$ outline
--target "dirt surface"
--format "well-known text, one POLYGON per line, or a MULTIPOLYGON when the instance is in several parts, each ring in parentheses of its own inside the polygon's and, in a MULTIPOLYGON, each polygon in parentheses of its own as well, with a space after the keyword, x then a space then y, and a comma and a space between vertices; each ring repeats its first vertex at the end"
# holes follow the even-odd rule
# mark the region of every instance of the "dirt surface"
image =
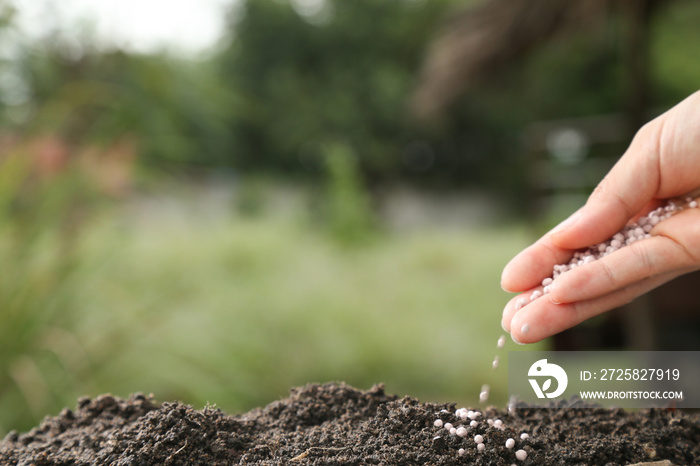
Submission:
POLYGON ((142 395, 135 395, 125 401, 105 394, 94 399, 80 399, 76 410, 64 409, 57 417, 47 417, 39 426, 24 434, 10 433, 0 444, 0 465, 159 465, 296 464, 331 465, 400 464, 463 465, 628 465, 641 462, 669 460, 676 465, 700 465, 700 414, 674 410, 647 410, 634 412, 612 409, 581 408, 549 409, 519 407, 516 418, 494 408, 485 409, 474 427, 456 417, 454 404, 423 403, 408 397, 402 399, 386 395, 381 385, 364 392, 340 383, 293 388, 289 397, 238 416, 229 416, 216 409, 197 410, 179 403, 158 403, 142 395), (467 428, 464 438, 434 425, 437 419, 467 428), (484 451, 478 451, 473 437, 483 435, 484 451), (502 419, 504 429, 489 426, 488 419, 502 419), (516 460, 516 450, 524 450, 528 455, 524 461, 516 460), (507 438, 515 439, 515 448, 505 448, 507 438), (524 431, 531 437, 527 441, 519 437, 524 431))

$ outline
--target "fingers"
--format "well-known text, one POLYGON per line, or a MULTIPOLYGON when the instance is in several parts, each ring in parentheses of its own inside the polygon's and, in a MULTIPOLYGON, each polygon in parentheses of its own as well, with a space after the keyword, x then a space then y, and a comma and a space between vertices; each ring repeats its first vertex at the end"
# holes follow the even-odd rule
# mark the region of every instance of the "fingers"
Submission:
POLYGON ((521 252, 507 264, 502 273, 501 285, 504 290, 511 292, 520 292, 539 286, 543 278, 551 276, 554 265, 568 262, 572 256, 573 252, 553 245, 548 233, 535 243, 521 252))
POLYGON ((514 304, 517 298, 511 301, 504 311, 504 317, 503 326, 509 330, 513 340, 519 343, 534 343, 572 327, 604 312, 621 306, 630 302, 637 297, 686 272, 684 271, 674 271, 649 278, 603 296, 589 300, 566 304, 555 304, 545 296, 516 311, 514 304), (507 315, 511 321, 506 323, 507 315))
POLYGON ((697 240, 700 235, 700 209, 693 208, 684 210, 659 224, 651 231, 655 236, 639 241, 592 262, 582 265, 559 276, 550 287, 548 296, 530 303, 530 296, 537 283, 524 294, 510 300, 503 312, 502 325, 505 330, 511 332, 518 341, 537 341, 574 325, 595 315, 618 306, 677 276, 700 268, 700 244, 697 240), (533 333, 522 331, 525 324, 533 333), (529 321, 520 324, 524 318, 529 321))
POLYGON ((669 237, 656 236, 632 244, 598 260, 591 262, 559 276, 550 286, 549 299, 555 303, 570 303, 589 300, 606 295, 620 289, 624 288, 653 276, 663 274, 672 270, 690 268, 693 264, 692 258, 688 255, 687 250, 669 237))
POLYGON ((530 297, 531 291, 514 297, 507 303, 503 311, 501 323, 503 330, 509 333, 512 331, 510 326, 513 316, 525 305, 530 302, 530 297))

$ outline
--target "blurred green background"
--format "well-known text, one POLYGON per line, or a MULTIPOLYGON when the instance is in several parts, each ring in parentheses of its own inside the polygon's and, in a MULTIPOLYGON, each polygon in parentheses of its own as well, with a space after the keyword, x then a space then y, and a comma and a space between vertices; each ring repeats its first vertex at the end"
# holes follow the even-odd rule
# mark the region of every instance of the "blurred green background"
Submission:
MULTIPOLYGON (((503 25, 531 2, 512 0, 233 0, 217 3, 225 20, 220 38, 205 49, 183 52, 165 47, 146 51, 99 35, 90 19, 72 22, 54 18, 28 32, 21 21, 26 2, 0 1, 0 433, 28 428, 84 395, 152 393, 160 400, 181 400, 199 407, 209 403, 235 414, 283 397, 292 386, 340 379, 362 389, 383 381, 390 393, 475 406, 482 383, 492 385, 492 403, 506 403, 506 368, 491 370, 506 295, 499 286, 501 268, 516 253, 579 203, 625 148, 637 126, 695 91, 700 81, 700 2, 639 0, 640 10, 612 0, 591 11, 582 6, 590 2, 542 1, 536 17, 503 25), (573 11, 543 23, 548 11, 573 11)), ((150 22, 166 21, 170 12, 165 2, 150 22)), ((34 9, 51 16, 51 1, 34 9)))

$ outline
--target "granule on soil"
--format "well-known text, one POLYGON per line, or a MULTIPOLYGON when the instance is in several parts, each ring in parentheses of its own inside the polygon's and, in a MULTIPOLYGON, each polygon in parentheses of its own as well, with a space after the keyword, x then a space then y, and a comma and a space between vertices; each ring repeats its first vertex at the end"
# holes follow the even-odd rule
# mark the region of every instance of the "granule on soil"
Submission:
POLYGON ((211 407, 198 410, 180 403, 157 403, 151 398, 136 394, 125 400, 108 395, 80 399, 75 410, 64 409, 58 416, 48 417, 37 427, 24 434, 11 432, 0 443, 0 465, 219 465, 242 464, 275 465, 291 464, 310 465, 424 464, 437 465, 628 465, 639 462, 668 460, 677 465, 700 464, 700 415, 678 410, 651 409, 634 412, 581 406, 552 409, 519 406, 514 416, 493 407, 483 410, 476 428, 456 413, 455 404, 422 403, 412 398, 386 395, 382 384, 363 392, 340 382, 291 389, 290 397, 233 417, 211 407), (467 436, 453 435, 435 424, 436 419, 467 429, 467 436), (486 449, 478 452, 473 437, 481 434, 486 449), (487 425, 487 419, 501 419, 504 425, 500 428, 487 425), (527 451, 527 459, 521 462, 515 458, 518 450, 527 451), (506 439, 515 439, 514 447, 506 448, 506 439), (529 438, 522 438, 521 433, 529 433, 529 438))

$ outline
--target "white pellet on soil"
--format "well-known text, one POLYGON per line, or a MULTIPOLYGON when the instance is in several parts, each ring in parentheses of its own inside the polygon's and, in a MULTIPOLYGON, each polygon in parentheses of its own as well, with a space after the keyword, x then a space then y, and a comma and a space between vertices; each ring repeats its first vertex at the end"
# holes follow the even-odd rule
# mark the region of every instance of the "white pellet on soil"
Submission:
MULTIPOLYGON (((487 440, 490 430, 486 430, 483 435, 469 429, 469 427, 476 429, 481 424, 475 419, 483 414, 481 412, 464 408, 457 408, 453 414, 456 419, 455 425, 438 418, 433 423, 436 428, 445 428, 451 434, 462 439, 462 442, 469 442, 468 437, 471 433, 476 435, 472 437, 478 452, 483 452, 487 450, 486 446, 487 440)), ((490 419, 484 419, 484 424, 489 426, 487 429, 491 428, 506 431, 505 423, 500 419, 490 419)), ((517 444, 515 438, 507 438, 504 443, 507 450, 513 450, 517 444)), ((514 453, 518 460, 523 461, 527 458, 527 452, 521 449, 514 453)), ((465 448, 462 447, 457 450, 457 456, 463 456, 467 454, 465 448)), ((523 441, 529 438, 528 434, 523 432, 520 437, 523 441)), ((445 414, 450 415, 450 411, 446 410, 441 410, 437 415, 445 414)), ((442 438, 438 435, 433 438, 434 440, 442 438)), ((492 437, 490 441, 494 441, 492 437)), ((467 443, 463 443, 466 447, 467 443)))

